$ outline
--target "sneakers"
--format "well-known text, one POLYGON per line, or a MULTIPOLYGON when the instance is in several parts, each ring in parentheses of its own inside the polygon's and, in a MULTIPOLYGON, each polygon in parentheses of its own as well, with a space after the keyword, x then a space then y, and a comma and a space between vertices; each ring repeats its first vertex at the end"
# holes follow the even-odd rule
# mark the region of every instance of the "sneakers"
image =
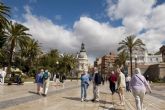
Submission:
POLYGON ((99 99, 93 99, 90 101, 95 102, 99 102, 99 99))
POLYGON ((86 101, 86 102, 89 101, 85 98, 81 98, 81 102, 86 101))
POLYGON ((46 94, 41 94, 45 97, 48 95, 46 94))
POLYGON ((99 102, 99 99, 94 100, 97 102, 99 102))
POLYGON ((81 98, 81 102, 85 101, 83 100, 85 99, 81 98))

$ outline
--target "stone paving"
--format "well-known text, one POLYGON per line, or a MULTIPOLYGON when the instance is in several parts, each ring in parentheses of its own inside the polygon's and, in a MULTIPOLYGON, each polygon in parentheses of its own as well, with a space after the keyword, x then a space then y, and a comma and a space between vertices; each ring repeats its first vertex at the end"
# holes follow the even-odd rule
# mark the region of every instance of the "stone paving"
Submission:
MULTIPOLYGON (((89 87, 88 92, 88 97, 89 101, 87 102, 81 102, 80 99, 80 90, 79 86, 80 82, 74 81, 67 81, 64 87, 61 87, 57 86, 57 87, 53 86, 53 83, 50 85, 49 94, 47 97, 43 97, 35 94, 36 88, 35 84, 31 83, 32 84, 27 84, 20 86, 15 85, 9 86, 0 86, 0 110, 136 110, 135 107, 135 102, 133 97, 132 94, 127 92, 125 96, 126 100, 126 102, 125 106, 121 106, 119 105, 119 101, 118 94, 116 94, 112 96, 108 88, 108 84, 101 86, 100 94, 101 98, 99 102, 98 103, 94 103, 89 100, 92 99, 92 85, 89 87)), ((152 94, 147 94, 144 101, 145 106, 147 109, 145 110, 165 110, 165 95, 164 90, 165 92, 165 86, 157 87, 158 86, 153 86, 153 90, 154 89, 152 94)))

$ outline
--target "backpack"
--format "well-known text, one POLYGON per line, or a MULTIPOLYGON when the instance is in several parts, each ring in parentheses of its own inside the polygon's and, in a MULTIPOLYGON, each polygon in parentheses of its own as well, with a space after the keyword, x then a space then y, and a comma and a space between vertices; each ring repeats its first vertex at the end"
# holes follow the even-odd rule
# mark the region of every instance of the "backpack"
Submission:
POLYGON ((49 76, 48 77, 48 72, 44 72, 43 77, 44 80, 47 80, 49 76))

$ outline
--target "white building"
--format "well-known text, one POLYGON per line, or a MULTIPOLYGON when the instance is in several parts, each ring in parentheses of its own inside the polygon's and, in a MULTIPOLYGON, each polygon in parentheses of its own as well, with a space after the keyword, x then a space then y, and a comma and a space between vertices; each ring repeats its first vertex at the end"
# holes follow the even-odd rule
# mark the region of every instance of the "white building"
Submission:
MULTIPOLYGON (((157 55, 151 54, 149 55, 147 50, 143 51, 140 51, 136 52, 138 51, 134 52, 133 53, 132 58, 133 56, 132 61, 134 64, 136 62, 138 64, 150 65, 154 64, 158 64, 162 62, 162 55, 157 55)), ((131 61, 128 60, 125 62, 129 63, 131 61)))
POLYGON ((88 71, 88 59, 87 54, 85 49, 85 45, 82 43, 80 52, 78 54, 78 67, 79 77, 80 75, 83 70, 88 71))

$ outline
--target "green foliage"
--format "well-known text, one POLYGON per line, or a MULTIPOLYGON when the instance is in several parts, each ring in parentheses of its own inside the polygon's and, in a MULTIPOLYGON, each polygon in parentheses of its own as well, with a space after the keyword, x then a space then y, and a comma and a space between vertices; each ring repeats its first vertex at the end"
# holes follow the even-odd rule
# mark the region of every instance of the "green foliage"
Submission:
POLYGON ((127 64, 126 63, 127 58, 128 60, 128 53, 124 51, 123 51, 119 53, 118 56, 118 57, 115 61, 115 66, 119 65, 120 66, 127 64))

